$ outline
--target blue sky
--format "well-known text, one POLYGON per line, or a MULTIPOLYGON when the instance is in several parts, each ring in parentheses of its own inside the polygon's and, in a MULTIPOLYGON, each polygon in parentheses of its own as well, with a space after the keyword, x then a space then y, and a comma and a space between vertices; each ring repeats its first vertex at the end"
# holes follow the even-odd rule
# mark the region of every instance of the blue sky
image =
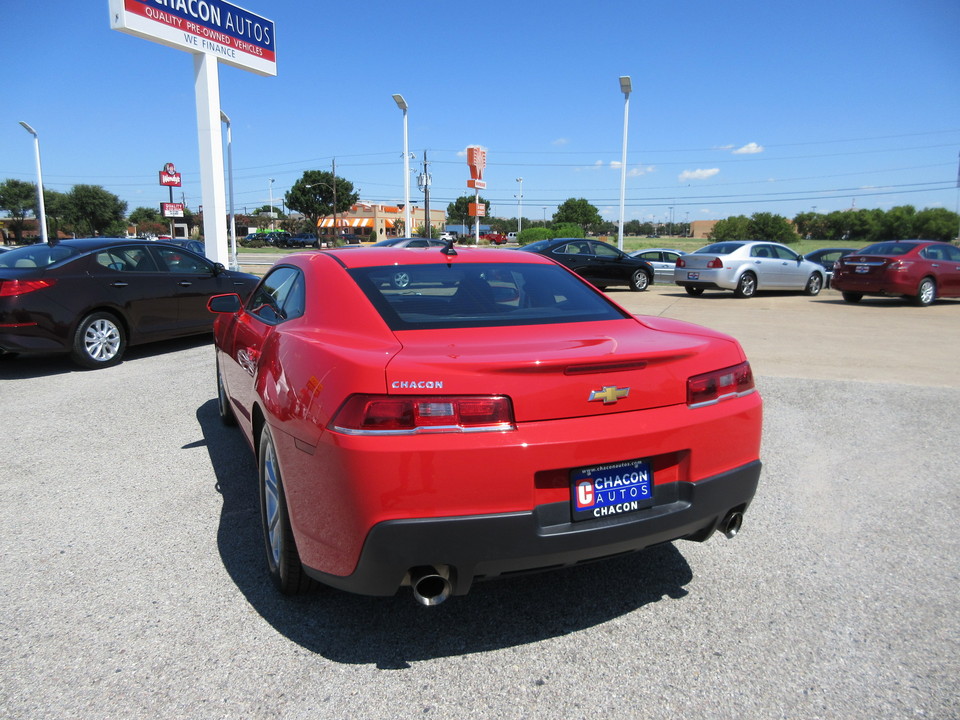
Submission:
MULTIPOLYGON (((233 121, 236 206, 250 210, 268 203, 271 177, 276 203, 305 170, 331 168, 354 183, 364 201, 394 203, 403 200, 402 116, 390 95, 401 92, 409 103, 409 148, 417 155, 410 199, 423 201, 415 183, 425 149, 430 161, 433 208, 467 193, 466 145, 484 145, 488 152, 486 196, 496 216, 515 217, 521 176, 524 217, 542 220, 568 197, 586 197, 611 221, 618 217, 623 108, 618 76, 631 75, 626 217, 682 221, 770 211, 791 217, 800 212, 909 205, 956 209, 960 119, 960 5, 956 0, 810 0, 806 2, 592 2, 402 2, 322 3, 288 0, 246 0, 238 4, 276 22, 278 75, 270 78, 221 65, 221 105, 233 121)), ((4 113, 0 128, 0 179, 36 180, 32 139, 17 123, 26 120, 40 135, 45 187, 65 192, 78 182, 101 185, 134 207, 155 206, 168 197, 156 180, 163 163, 174 162, 184 179, 183 196, 194 211, 201 202, 192 61, 190 55, 109 29, 108 0, 3 0, 4 113)))

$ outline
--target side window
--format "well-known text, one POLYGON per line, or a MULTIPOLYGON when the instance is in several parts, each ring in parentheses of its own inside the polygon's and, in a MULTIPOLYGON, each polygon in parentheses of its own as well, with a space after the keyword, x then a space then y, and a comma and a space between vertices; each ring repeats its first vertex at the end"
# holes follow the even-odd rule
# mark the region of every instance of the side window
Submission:
POLYGON ((126 272, 158 272, 158 267, 144 246, 124 246, 101 251, 97 256, 97 263, 114 270, 126 272))
POLYGON ((189 274, 204 274, 212 272, 211 268, 202 260, 191 253, 177 249, 164 247, 150 249, 158 258, 160 267, 164 267, 171 272, 189 274))
POLYGON ((302 316, 305 309, 305 289, 302 275, 298 269, 287 266, 275 269, 266 276, 247 304, 248 312, 266 322, 272 324, 302 316))
POLYGON ((751 250, 751 256, 754 257, 766 258, 771 257, 770 247, 763 245, 759 245, 757 246, 753 246, 751 250))
POLYGON ((674 263, 675 264, 679 256, 677 253, 669 252, 665 252, 661 255, 663 256, 663 261, 670 263, 674 263))
POLYGON ((132 271, 133 267, 128 264, 127 259, 121 251, 113 249, 107 249, 97 253, 96 258, 97 263, 102 266, 109 269, 122 272, 127 271, 132 271))
POLYGON ((946 260, 953 262, 960 262, 960 248, 952 245, 941 246, 941 249, 946 260))
POLYGON ((620 254, 618 250, 612 246, 601 242, 590 242, 590 249, 593 254, 598 257, 610 260, 619 258, 620 254))
POLYGON ((780 259, 797 261, 798 255, 788 248, 775 246, 770 246, 773 256, 780 259))

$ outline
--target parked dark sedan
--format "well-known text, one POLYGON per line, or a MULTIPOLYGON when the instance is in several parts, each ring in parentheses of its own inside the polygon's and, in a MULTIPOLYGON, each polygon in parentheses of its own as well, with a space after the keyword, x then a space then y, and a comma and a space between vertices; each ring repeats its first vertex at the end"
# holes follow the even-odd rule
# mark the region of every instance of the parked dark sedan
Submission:
POLYGON ((579 238, 558 238, 533 242, 518 249, 544 255, 569 268, 601 290, 612 285, 627 285, 632 291, 645 291, 654 278, 654 270, 650 264, 642 260, 630 256, 606 242, 579 238))
POLYGON ((827 247, 812 251, 804 255, 804 259, 821 265, 826 270, 825 287, 830 287, 832 279, 834 265, 839 259, 856 251, 856 248, 827 247))
POLYGON ((18 248, 0 255, 0 354, 64 352, 85 368, 103 368, 119 363, 127 346, 211 331, 212 322, 205 305, 209 296, 235 291, 245 298, 260 280, 255 276, 229 270, 183 248, 168 243, 110 238, 65 239, 57 244, 37 244, 18 248))

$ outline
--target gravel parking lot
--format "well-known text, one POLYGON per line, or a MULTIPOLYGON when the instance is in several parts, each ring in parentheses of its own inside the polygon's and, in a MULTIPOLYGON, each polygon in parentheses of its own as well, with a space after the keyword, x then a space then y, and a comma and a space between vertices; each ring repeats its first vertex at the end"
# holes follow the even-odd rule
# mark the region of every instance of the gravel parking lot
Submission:
POLYGON ((960 718, 960 546, 957 436, 960 431, 960 300, 919 308, 883 299, 846 306, 832 290, 814 298, 777 294, 739 300, 726 293, 690 298, 676 287, 656 286, 646 293, 611 292, 632 310, 705 324, 731 333, 744 343, 766 402, 761 488, 737 538, 661 546, 637 555, 570 570, 476 585, 471 593, 430 609, 414 604, 408 592, 382 600, 327 591, 292 601, 276 595, 263 569, 254 459, 236 430, 221 427, 215 407, 213 353, 209 337, 132 349, 121 366, 94 372, 76 370, 65 357, 17 358, 0 363, 0 411, 10 463, 2 479, 5 512, 3 524, 0 717, 19 718, 588 718, 960 718))

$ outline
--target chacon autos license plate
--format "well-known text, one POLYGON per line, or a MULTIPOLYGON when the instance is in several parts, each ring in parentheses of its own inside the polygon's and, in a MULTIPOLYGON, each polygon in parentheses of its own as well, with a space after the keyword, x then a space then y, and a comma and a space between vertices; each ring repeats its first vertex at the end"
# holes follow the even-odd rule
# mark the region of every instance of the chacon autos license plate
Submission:
POLYGON ((571 507, 573 520, 577 521, 607 517, 629 513, 649 507, 653 504, 653 471, 645 460, 627 461, 571 470, 571 507))
POLYGON ((698 280, 699 278, 699 272, 688 272, 687 275, 687 279, 690 280, 698 280))

